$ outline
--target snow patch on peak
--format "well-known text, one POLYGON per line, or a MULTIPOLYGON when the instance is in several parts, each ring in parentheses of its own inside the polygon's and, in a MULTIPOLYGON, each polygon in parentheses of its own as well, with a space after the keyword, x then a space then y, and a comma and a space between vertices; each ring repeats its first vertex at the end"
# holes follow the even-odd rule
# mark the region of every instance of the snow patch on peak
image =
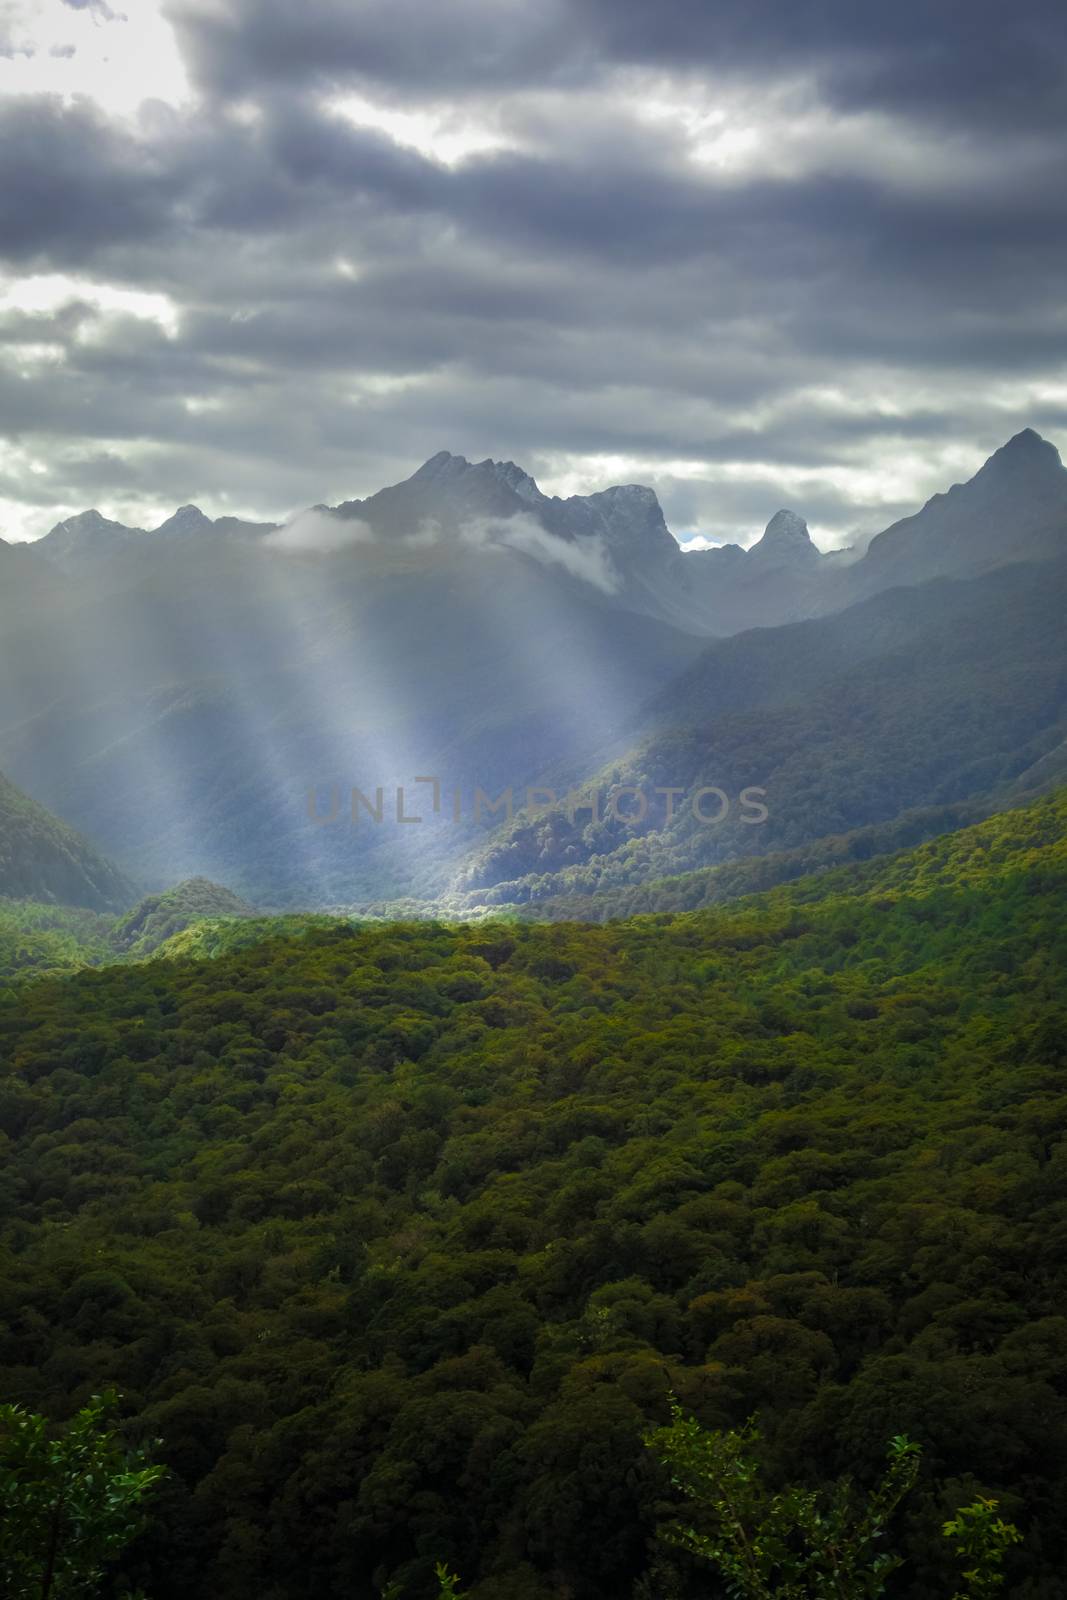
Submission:
POLYGON ((613 486, 587 496, 588 503, 619 525, 633 527, 665 526, 662 511, 655 491, 647 486, 630 484, 613 486))
POLYGON ((645 507, 659 506, 658 499, 654 490, 648 486, 635 484, 616 485, 600 492, 595 498, 599 498, 622 505, 629 504, 645 507))
POLYGON ((790 509, 781 509, 770 519, 760 542, 767 541, 780 544, 789 543, 810 543, 810 534, 805 520, 790 509))
POLYGON ((451 454, 448 450, 442 450, 427 460, 413 475, 413 479, 437 479, 454 476, 468 469, 470 464, 464 456, 451 454))
POLYGON ((497 480, 509 488, 520 498, 532 504, 538 503, 545 498, 534 479, 512 460, 499 462, 489 461, 483 464, 490 468, 497 480))

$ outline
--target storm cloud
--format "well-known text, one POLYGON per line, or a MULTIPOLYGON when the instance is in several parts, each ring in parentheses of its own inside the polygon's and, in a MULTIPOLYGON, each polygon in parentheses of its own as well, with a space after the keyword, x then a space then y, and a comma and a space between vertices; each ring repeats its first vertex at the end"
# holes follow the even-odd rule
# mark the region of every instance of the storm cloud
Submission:
MULTIPOLYGON (((1061 5, 869 8, 847 3, 639 4, 634 0, 458 0, 453 4, 177 0, 153 9, 174 58, 145 73, 143 104, 119 106, 79 41, 73 57, 51 57, 87 11, 56 2, 38 42, 27 12, 10 36, 0 110, 0 536, 30 537, 90 502, 124 521, 150 526, 180 502, 280 521, 307 505, 362 497, 440 450, 517 459, 550 491, 590 491, 620 480, 652 483, 678 536, 750 539, 779 505, 794 504, 825 544, 873 530, 973 468, 1008 435, 1029 424, 1062 443, 1067 427, 1064 152, 1067 18, 1061 5)), ((120 49, 126 18, 97 7, 92 26, 120 49)))

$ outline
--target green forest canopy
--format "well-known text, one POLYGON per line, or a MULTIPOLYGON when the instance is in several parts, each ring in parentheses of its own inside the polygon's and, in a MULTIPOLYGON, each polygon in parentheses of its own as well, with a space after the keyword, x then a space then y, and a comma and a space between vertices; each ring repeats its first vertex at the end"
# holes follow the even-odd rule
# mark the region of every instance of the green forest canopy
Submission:
MULTIPOLYGON (((210 1593, 222 1600, 370 1600, 391 1579, 401 1600, 432 1594, 434 1561, 444 1559, 477 1600, 668 1598, 650 1585, 651 1535, 665 1487, 641 1437, 666 1417, 670 1391, 709 1428, 759 1420, 772 1480, 874 1479, 888 1438, 905 1432, 923 1445, 923 1476, 904 1516, 897 1594, 942 1600, 955 1579, 939 1530, 960 1505, 988 1492, 1025 1531, 1008 1590, 1029 1600, 1064 1596, 1067 1439, 1066 937, 1067 797, 1060 795, 895 857, 811 878, 722 909, 603 925, 298 924, 215 925, 211 961, 171 957, 32 982, 0 1004, 1 1398, 62 1417, 111 1384, 123 1390, 135 1430, 161 1436, 169 1472, 134 1575, 159 1600, 210 1593)), ((669 1579, 679 1597, 706 1593, 706 1580, 680 1565, 669 1579)))

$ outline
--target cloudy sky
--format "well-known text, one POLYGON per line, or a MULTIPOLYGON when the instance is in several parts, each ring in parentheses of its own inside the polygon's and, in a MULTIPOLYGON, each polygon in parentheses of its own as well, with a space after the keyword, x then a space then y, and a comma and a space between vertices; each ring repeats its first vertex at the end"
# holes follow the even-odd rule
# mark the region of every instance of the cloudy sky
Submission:
POLYGON ((278 517, 305 504, 356 497, 404 476, 436 450, 514 458, 561 494, 635 480, 655 485, 676 534, 750 539, 779 505, 795 506, 827 545, 870 530, 971 470, 1025 424, 1067 444, 1067 9, 1062 0, 899 0, 893 7, 832 0, 182 0, 0 0, 0 535, 25 539, 84 506, 148 526, 190 499, 209 512, 278 517))

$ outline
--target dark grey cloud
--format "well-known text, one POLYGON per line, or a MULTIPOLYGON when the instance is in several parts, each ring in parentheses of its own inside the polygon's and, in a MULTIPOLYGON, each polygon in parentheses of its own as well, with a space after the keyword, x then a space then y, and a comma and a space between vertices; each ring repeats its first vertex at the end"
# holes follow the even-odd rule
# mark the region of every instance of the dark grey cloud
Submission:
POLYGON ((73 275, 71 296, 51 310, 0 306, 0 435, 16 448, 0 498, 59 509, 198 499, 277 517, 302 504, 364 494, 441 448, 512 457, 551 477, 588 473, 653 478, 679 531, 753 532, 788 495, 817 527, 876 526, 907 506, 918 485, 938 487, 963 448, 989 450, 1020 426, 1064 427, 1067 318, 1062 278, 1067 212, 1063 191, 1063 8, 899 7, 892 13, 852 4, 639 5, 629 0, 461 0, 456 4, 173 0, 169 10, 200 98, 189 112, 156 106, 124 121, 87 102, 28 96, 0 102, 0 262, 12 273, 73 275), (397 110, 479 126, 499 144, 450 163, 388 130, 397 110), (719 112, 757 147, 722 166, 695 159, 686 107, 719 112), (166 298, 171 316, 93 298, 93 283, 166 298), (330 97, 359 92, 383 111, 379 126, 357 126, 330 97))
POLYGON ((891 6, 855 4, 855 0, 729 0, 709 6, 700 0, 662 0, 653 8, 637 0, 577 0, 576 10, 603 51, 615 59, 638 63, 654 60, 686 69, 804 71, 816 76, 825 95, 838 104, 888 107, 947 121, 973 116, 983 121, 1004 116, 1013 126, 1062 113, 1067 45, 1067 14, 1057 0, 1030 0, 1013 8, 994 0, 933 4, 926 0, 900 0, 891 6))
POLYGON ((66 107, 57 99, 43 96, 0 101, 0 255, 6 261, 28 266, 37 261, 64 267, 101 248, 156 232, 167 220, 183 188, 182 175, 173 169, 169 152, 130 138, 85 102, 66 107))
POLYGON ((553 79, 584 52, 584 42, 566 45, 569 10, 564 0, 544 0, 536 6, 525 0, 452 0, 446 7, 421 0, 399 0, 353 5, 344 0, 316 0, 301 8, 276 0, 174 0, 166 9, 179 33, 188 62, 204 88, 223 95, 257 92, 262 86, 353 81, 382 84, 401 94, 447 94, 477 86, 492 92, 553 79))
POLYGON ((172 0, 169 10, 202 83, 216 92, 235 93, 267 83, 363 81, 399 94, 435 97, 457 92, 585 82, 621 65, 662 67, 724 78, 775 73, 810 73, 834 103, 904 109, 940 120, 1005 118, 1015 126, 1063 114, 1067 15, 1058 0, 1031 0, 1014 8, 993 0, 930 5, 929 0, 902 0, 892 6, 861 5, 852 0, 715 0, 544 0, 534 7, 522 0, 456 0, 448 6, 430 6, 423 0, 391 0, 352 6, 344 0, 308 0, 299 8, 280 0, 172 0))

